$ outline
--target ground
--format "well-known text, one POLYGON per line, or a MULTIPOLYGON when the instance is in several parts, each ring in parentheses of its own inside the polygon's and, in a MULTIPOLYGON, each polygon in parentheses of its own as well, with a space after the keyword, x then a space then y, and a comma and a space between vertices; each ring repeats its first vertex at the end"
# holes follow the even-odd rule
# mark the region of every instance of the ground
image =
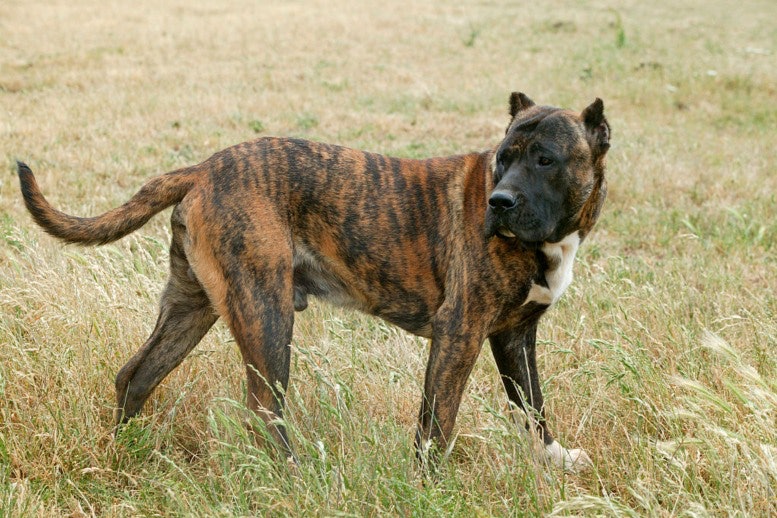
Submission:
POLYGON ((493 515, 764 516, 777 513, 777 299, 777 86, 777 5, 771 0, 533 2, 289 1, 130 2, 82 0, 8 0, 0 4, 0 497, 0 516, 256 515, 493 515), (316 303, 296 320, 288 422, 301 462, 296 472, 274 463, 244 432, 243 371, 236 348, 225 328, 219 325, 152 397, 142 417, 113 437, 113 377, 151 331, 167 267, 168 213, 119 243, 90 249, 62 245, 41 233, 24 211, 15 176, 15 159, 27 161, 54 205, 74 214, 95 215, 124 201, 150 176, 200 161, 221 148, 260 135, 295 135, 399 156, 420 157, 485 150, 499 141, 506 125, 509 93, 522 90, 539 103, 581 109, 600 96, 612 128, 608 200, 596 229, 580 248, 572 286, 539 326, 539 358, 551 426, 566 446, 587 449, 595 468, 581 475, 564 474, 534 460, 529 442, 512 426, 491 355, 486 349, 474 370, 457 425, 458 438, 449 461, 433 483, 425 482, 415 463, 412 441, 427 350, 427 344, 375 319, 316 303))

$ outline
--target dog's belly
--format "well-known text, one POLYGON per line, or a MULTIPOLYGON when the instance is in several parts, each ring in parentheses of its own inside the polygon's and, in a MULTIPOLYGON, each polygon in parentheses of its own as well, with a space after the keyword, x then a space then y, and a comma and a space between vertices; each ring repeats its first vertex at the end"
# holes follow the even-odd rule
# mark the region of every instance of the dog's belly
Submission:
MULTIPOLYGON (((436 308, 430 308, 421 296, 399 289, 394 297, 382 297, 377 294, 378 289, 367 293, 363 286, 348 283, 337 275, 331 267, 327 265, 326 261, 318 257, 302 244, 295 242, 293 263, 294 269, 294 306, 296 311, 303 311, 307 306, 307 296, 311 295, 337 306, 356 309, 382 318, 413 334, 424 337, 431 337, 431 318, 436 308)), ((387 286, 381 286, 382 290, 386 290, 387 286)))
POLYGON ((312 295, 326 300, 334 305, 359 309, 364 309, 362 304, 350 294, 344 282, 339 278, 319 259, 305 247, 295 243, 293 261, 294 273, 293 277, 295 310, 302 311, 307 307, 307 296, 312 295))

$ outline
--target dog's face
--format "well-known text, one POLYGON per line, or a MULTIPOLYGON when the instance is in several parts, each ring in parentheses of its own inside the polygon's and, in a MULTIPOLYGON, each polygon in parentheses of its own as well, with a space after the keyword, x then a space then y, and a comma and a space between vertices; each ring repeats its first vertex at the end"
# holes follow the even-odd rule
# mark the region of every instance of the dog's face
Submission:
POLYGON ((580 114, 547 106, 536 106, 525 94, 513 93, 510 100, 510 113, 512 118, 504 139, 496 151, 492 162, 494 187, 489 196, 485 222, 485 231, 488 238, 496 236, 505 239, 517 239, 527 247, 535 247, 547 242, 558 242, 570 233, 579 230, 582 210, 598 181, 603 182, 604 158, 609 146, 609 127, 603 113, 603 103, 599 98, 580 114))

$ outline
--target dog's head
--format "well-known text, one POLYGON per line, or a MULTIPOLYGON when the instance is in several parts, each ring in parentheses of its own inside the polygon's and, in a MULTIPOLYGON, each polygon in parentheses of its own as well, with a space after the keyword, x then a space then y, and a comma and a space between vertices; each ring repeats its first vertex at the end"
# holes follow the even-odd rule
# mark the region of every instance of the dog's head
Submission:
POLYGON ((604 174, 606 153, 609 148, 610 129, 604 114, 603 102, 598 98, 580 114, 548 106, 538 106, 523 93, 514 92, 510 98, 510 114, 512 118, 504 139, 496 150, 492 159, 493 185, 489 194, 485 222, 486 236, 519 241, 528 247, 557 242, 572 232, 579 231, 581 240, 594 225, 606 194, 606 184, 604 174))

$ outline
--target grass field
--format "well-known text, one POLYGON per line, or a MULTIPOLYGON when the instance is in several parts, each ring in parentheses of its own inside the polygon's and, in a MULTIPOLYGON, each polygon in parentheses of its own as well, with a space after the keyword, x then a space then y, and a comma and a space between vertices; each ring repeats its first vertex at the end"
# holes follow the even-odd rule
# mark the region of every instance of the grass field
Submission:
POLYGON ((520 2, 479 1, 407 2, 298 0, 286 2, 226 1, 3 0, 0 8, 0 516, 284 516, 476 516, 595 515, 618 516, 765 516, 777 514, 777 7, 773 0, 520 2), (610 195, 598 225, 579 253, 574 284, 541 322, 539 358, 551 427, 566 446, 586 448, 595 467, 581 476, 561 473, 532 459, 531 447, 506 416, 506 399, 487 347, 474 370, 459 416, 455 449, 436 482, 426 484, 415 463, 412 441, 427 351, 426 343, 377 320, 316 303, 297 317, 288 416, 292 440, 302 460, 296 475, 273 463, 245 431, 243 370, 236 346, 221 323, 155 393, 141 418, 113 437, 114 375, 153 328, 157 299, 167 274, 168 213, 118 243, 98 248, 63 246, 37 229, 23 208, 14 169, 16 158, 28 162, 53 204, 71 213, 93 216, 126 200, 150 176, 200 161, 223 147, 262 135, 294 135, 411 158, 484 150, 498 143, 507 122, 507 98, 519 89, 538 102, 580 109, 601 96, 613 131, 608 173, 610 195))

